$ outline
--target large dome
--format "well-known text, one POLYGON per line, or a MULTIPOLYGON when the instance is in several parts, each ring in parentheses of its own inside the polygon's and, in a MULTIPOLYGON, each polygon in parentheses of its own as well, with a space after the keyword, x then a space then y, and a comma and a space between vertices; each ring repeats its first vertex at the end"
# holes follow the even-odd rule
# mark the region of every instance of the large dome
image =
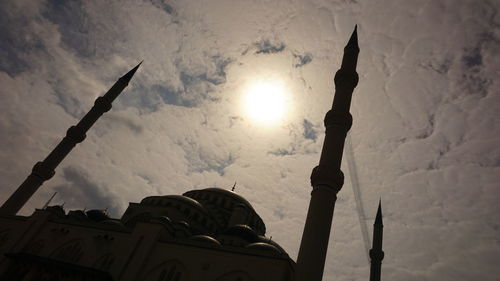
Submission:
POLYGON ((223 233, 229 228, 234 225, 245 225, 252 229, 257 235, 265 235, 266 228, 263 221, 248 201, 241 196, 231 191, 219 188, 207 188, 203 189, 189 191, 181 195, 151 196, 145 198, 138 204, 133 202, 127 210, 122 218, 123 222, 128 225, 133 225, 137 222, 163 216, 168 217, 174 221, 183 221, 189 224, 194 229, 194 233, 203 234, 210 234, 223 233))

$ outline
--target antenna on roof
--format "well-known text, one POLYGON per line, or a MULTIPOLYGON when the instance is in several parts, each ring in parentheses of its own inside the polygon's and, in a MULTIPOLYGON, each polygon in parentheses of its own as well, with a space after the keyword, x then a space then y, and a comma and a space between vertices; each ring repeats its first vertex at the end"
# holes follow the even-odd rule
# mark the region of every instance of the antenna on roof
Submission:
POLYGON ((236 180, 231 190, 232 191, 234 192, 235 190, 236 184, 236 180))
POLYGON ((53 199, 57 193, 57 190, 48 200, 44 205, 42 208, 42 209, 46 209, 47 207, 53 199))
POLYGON ((62 209, 63 207, 64 209, 64 206, 66 202, 64 202, 60 205, 62 209))

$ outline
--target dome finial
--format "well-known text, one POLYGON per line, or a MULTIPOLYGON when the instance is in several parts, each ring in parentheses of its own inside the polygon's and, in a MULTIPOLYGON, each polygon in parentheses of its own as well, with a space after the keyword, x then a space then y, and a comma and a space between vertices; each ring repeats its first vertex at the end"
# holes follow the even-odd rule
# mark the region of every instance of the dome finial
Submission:
POLYGON ((235 190, 236 184, 236 180, 231 190, 233 193, 235 190))

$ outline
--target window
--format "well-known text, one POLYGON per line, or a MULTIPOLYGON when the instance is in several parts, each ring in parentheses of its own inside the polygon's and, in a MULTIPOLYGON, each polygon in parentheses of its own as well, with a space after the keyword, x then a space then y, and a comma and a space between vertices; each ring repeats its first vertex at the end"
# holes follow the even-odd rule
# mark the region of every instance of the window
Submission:
POLYGON ((110 268, 114 260, 113 254, 109 253, 102 256, 95 262, 94 267, 95 268, 106 271, 110 268))
POLYGON ((169 268, 166 268, 161 271, 158 281, 180 281, 181 275, 182 275, 180 271, 178 271, 175 265, 174 265, 169 268))
POLYGON ((83 248, 80 240, 75 240, 77 241, 72 241, 65 244, 58 248, 53 255, 54 258, 64 261, 74 263, 78 262, 79 260, 83 255, 83 248))
POLYGON ((169 260, 171 261, 164 262, 156 266, 140 279, 146 281, 152 280, 157 281, 184 281, 189 280, 189 273, 186 269, 183 264, 176 260, 169 260))

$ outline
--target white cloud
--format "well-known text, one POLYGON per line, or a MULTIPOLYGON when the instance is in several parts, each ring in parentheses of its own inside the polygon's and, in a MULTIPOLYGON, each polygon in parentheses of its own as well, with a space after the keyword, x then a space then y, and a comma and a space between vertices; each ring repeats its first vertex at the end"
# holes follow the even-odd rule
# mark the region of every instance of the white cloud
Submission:
MULTIPOLYGON (((180 194, 188 190, 216 185, 229 188, 237 180, 237 191, 251 202, 267 224, 268 232, 295 259, 308 204, 310 171, 319 159, 323 135, 322 120, 332 101, 333 76, 339 65, 343 47, 355 23, 359 25, 360 56, 358 67, 360 82, 354 94, 352 109, 354 123, 351 133, 366 221, 370 232, 378 198, 382 196, 385 228, 383 278, 394 280, 495 280, 500 273, 497 267, 500 257, 498 214, 500 162, 500 123, 498 86, 499 44, 497 7, 490 1, 337 1, 221 1, 211 3, 146 1, 69 2, 65 3, 20 1, 0 3, 0 130, 5 137, 0 141, 0 175, 3 179, 1 197, 6 198, 25 177, 35 162, 43 159, 65 133, 92 105, 95 98, 105 92, 117 78, 141 60, 145 61, 129 86, 115 102, 113 110, 105 114, 89 132, 86 140, 74 150, 62 164, 54 178, 43 186, 22 212, 28 214, 50 197, 50 193, 62 186, 78 186, 77 176, 84 173, 95 193, 85 194, 66 192, 58 200, 70 208, 84 208, 86 203, 73 200, 75 196, 98 199, 115 207, 115 212, 123 211, 129 201, 136 202, 152 194, 180 194), (240 111, 241 87, 250 80, 263 75, 277 75, 288 84, 294 106, 284 125, 265 131, 249 123, 240 111), (297 68, 306 56, 312 59, 297 68)), ((348 170, 345 166, 346 182, 337 202, 324 280, 360 280, 368 278, 368 268, 348 170)))

